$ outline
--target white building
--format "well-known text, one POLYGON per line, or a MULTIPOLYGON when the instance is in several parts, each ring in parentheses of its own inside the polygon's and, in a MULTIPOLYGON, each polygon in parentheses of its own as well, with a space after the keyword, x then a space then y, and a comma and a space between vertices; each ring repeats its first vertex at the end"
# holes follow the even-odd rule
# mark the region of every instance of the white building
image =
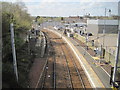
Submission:
POLYGON ((87 32, 89 32, 93 34, 93 36, 88 38, 91 40, 94 40, 94 43, 97 43, 96 47, 97 46, 99 50, 99 51, 103 51, 100 53, 104 53, 102 54, 105 59, 106 60, 111 62, 112 66, 114 65, 116 52, 117 41, 118 35, 118 20, 87 20, 87 32))
POLYGON ((116 34, 118 31, 118 20, 101 20, 97 19, 99 20, 87 20, 87 32, 89 32, 93 34, 93 35, 102 34, 103 32, 109 34, 116 34))

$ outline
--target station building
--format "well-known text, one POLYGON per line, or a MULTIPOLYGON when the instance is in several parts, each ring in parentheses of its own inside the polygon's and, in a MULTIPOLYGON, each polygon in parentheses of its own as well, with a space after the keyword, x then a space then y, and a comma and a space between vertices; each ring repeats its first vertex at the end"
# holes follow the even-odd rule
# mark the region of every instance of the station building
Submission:
POLYGON ((118 36, 118 25, 119 27, 118 22, 118 20, 87 20, 87 32, 91 33, 94 35, 90 37, 89 36, 89 40, 92 40, 90 41, 94 40, 95 46, 96 47, 97 47, 103 59, 110 62, 113 67, 114 65, 116 53, 117 40, 118 36))
POLYGON ((87 20, 87 29, 88 27, 87 31, 90 32, 95 35, 100 34, 104 33, 102 32, 109 34, 117 34, 118 32, 118 20, 101 20, 97 19, 99 20, 87 20), (104 29, 105 29, 105 30, 104 31, 104 29))

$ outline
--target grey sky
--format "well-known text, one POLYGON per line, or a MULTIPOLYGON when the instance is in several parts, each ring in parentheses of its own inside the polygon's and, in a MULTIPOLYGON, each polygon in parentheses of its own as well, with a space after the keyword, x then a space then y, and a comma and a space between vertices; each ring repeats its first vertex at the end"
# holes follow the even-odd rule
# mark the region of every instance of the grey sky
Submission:
MULTIPOLYGON (((94 2, 91 0, 73 0, 75 1, 71 0, 63 0, 65 1, 61 0, 26 0, 24 1, 28 9, 28 11, 31 15, 35 16, 39 15, 46 16, 68 16, 79 15, 83 15, 87 13, 89 13, 93 16, 102 16, 104 15, 104 11, 106 7, 107 9, 107 15, 109 15, 108 10, 109 9, 113 10, 112 11, 112 15, 113 14, 117 15, 118 11, 118 7, 117 2, 120 0, 96 0, 96 2, 94 2)), ((12 2, 14 2, 17 0, 12 0, 12 2)), ((7 1, 9 0, 5 0, 3 1, 7 1)), ((19 0, 17 1, 22 1, 20 0, 19 0)), ((10 3, 10 0, 9 1, 10 3)))

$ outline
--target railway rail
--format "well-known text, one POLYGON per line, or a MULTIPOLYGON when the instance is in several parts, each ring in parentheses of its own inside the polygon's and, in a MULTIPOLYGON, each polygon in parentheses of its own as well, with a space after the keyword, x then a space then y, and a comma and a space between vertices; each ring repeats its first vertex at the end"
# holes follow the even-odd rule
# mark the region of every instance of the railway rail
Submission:
POLYGON ((43 70, 41 74, 37 84, 36 87, 37 88, 42 88, 40 89, 49 88, 53 88, 55 90, 57 88, 69 88, 73 89, 78 88, 83 88, 85 90, 87 88, 91 88, 90 83, 87 82, 89 82, 85 74, 80 66, 79 66, 75 56, 74 57, 73 53, 67 45, 67 43, 63 43, 65 42, 58 36, 46 30, 43 31, 43 32, 46 38, 47 42, 46 51, 47 55, 46 58, 46 62, 43 68, 43 70))
MULTIPOLYGON (((61 45, 61 48, 64 54, 65 56, 66 54, 65 58, 67 65, 68 72, 69 74, 69 78, 72 78, 70 80, 72 88, 84 88, 85 90, 85 85, 79 71, 76 64, 74 59, 75 59, 72 55, 71 50, 70 52, 70 48, 67 47, 67 44, 63 44, 65 45, 61 45), (77 72, 75 73, 71 73, 74 71, 70 69, 70 61, 73 66, 75 68, 73 69, 77 72), (79 78, 79 82, 77 87, 76 84, 78 83, 76 83, 79 78), (74 80, 76 76, 76 78, 79 77, 78 79, 74 80), (75 75, 76 74, 78 75, 75 75), (73 83, 73 81, 74 81, 74 82, 73 83)), ((59 41, 59 42, 64 43, 60 38, 59 41)))
POLYGON ((48 59, 49 53, 49 49, 46 49, 49 48, 49 44, 46 43, 51 43, 47 41, 49 41, 49 37, 48 40, 45 35, 46 45, 46 47, 45 51, 47 52, 46 55, 47 53, 47 58, 45 59, 45 63, 43 67, 42 71, 40 75, 37 83, 35 87, 35 90, 40 87, 42 88, 44 86, 44 82, 45 76, 43 79, 43 77, 46 72, 46 68, 48 64, 48 59))

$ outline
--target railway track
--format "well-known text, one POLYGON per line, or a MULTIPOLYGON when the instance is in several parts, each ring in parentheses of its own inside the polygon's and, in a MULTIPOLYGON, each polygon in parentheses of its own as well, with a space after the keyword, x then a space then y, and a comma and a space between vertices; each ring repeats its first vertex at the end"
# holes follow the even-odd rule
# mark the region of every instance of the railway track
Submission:
POLYGON ((69 69, 68 64, 67 62, 66 64, 66 56, 62 49, 61 50, 61 45, 65 43, 60 43, 62 42, 58 40, 61 39, 61 38, 57 36, 56 38, 53 34, 50 35, 55 37, 54 38, 53 41, 57 43, 54 43, 54 48, 56 49, 57 55, 56 53, 56 58, 55 58, 57 63, 56 68, 56 80, 57 84, 56 85, 57 88, 62 88, 60 87, 65 88, 72 88, 72 83, 69 69), (60 66, 59 68, 59 64, 63 65, 64 66, 60 66), (67 84, 65 84, 66 81, 67 84), (57 52, 58 51, 60 52, 57 52))
POLYGON ((68 88, 72 89, 79 88, 83 88, 85 90, 88 86, 89 88, 91 87, 89 83, 88 82, 90 81, 83 79, 88 77, 85 77, 85 74, 85 73, 83 74, 83 71, 80 66, 79 67, 76 59, 76 58, 73 54, 73 53, 67 45, 61 38, 54 34, 45 30, 44 33, 46 37, 47 41, 47 47, 46 51, 47 53, 46 62, 43 68, 43 70, 41 74, 37 84, 36 87, 37 88, 43 89, 46 88, 53 88, 54 90, 58 88, 68 88), (84 76, 83 78, 82 76, 83 76, 84 76), (86 83, 87 81, 87 85, 86 83), (81 74, 82 72, 82 75, 81 74))
POLYGON ((47 53, 46 58, 46 63, 45 63, 42 71, 39 78, 38 82, 36 86, 36 89, 39 88, 42 90, 42 89, 47 88, 54 88, 55 90, 56 86, 56 80, 55 76, 56 78, 55 71, 55 67, 56 67, 55 63, 56 65, 55 60, 55 55, 52 43, 51 43, 50 39, 46 33, 44 33, 45 35, 46 41, 47 39, 46 53, 47 53))
MULTIPOLYGON (((85 85, 81 76, 78 69, 74 59, 75 59, 72 54, 70 50, 71 49, 67 47, 67 44, 63 44, 65 45, 61 45, 61 48, 64 54, 66 63, 67 64, 67 68, 70 82, 71 82, 71 87, 69 88, 83 88, 85 90, 85 85), (73 74, 73 69, 71 69, 71 66, 74 67, 74 72, 73 74), (76 81, 79 80, 79 82, 76 81), (77 83, 76 84, 76 82, 77 82, 77 83)), ((59 41, 59 42, 64 43, 60 38, 59 41)))
MULTIPOLYGON (((48 64, 48 57, 45 59, 45 63, 43 67, 42 72, 41 73, 38 80, 35 86, 35 90, 40 87, 42 88, 44 86, 44 79, 45 79, 45 77, 43 78, 44 75, 46 73, 46 68, 48 64)), ((47 50, 47 53, 46 54, 47 56, 49 56, 49 49, 46 49, 47 50)), ((47 45, 46 48, 48 48, 49 47, 49 44, 46 44, 47 45)), ((48 42, 46 41, 48 43, 48 42)), ((46 37, 45 37, 46 38, 46 37)), ((47 39, 46 40, 47 40, 47 39)))
MULTIPOLYGON (((68 49, 71 49, 66 46, 68 45, 64 45, 65 48, 67 49, 63 49, 67 51, 65 52, 68 52, 71 62, 73 65, 77 75, 79 78, 80 83, 81 87, 77 87, 78 88, 83 88, 85 90, 85 85, 83 80, 81 76, 75 61, 74 59, 75 59, 72 54, 70 50, 68 49)), ((74 82, 73 84, 73 89, 74 87, 74 82)), ((70 71, 72 72, 71 69, 70 71)), ((67 62, 68 62, 68 61, 67 60, 67 62)), ((76 87, 75 87, 75 88, 76 88, 76 87)))
MULTIPOLYGON (((55 54, 55 50, 54 50, 52 42, 51 42, 49 37, 47 33, 44 33, 46 37, 47 41, 48 39, 50 43, 46 43, 49 44, 50 47, 48 47, 49 52, 49 56, 48 56, 50 59, 48 59, 47 72, 49 73, 45 75, 49 77, 47 78, 52 78, 51 79, 51 82, 52 80, 51 85, 46 85, 43 87, 48 88, 49 87, 50 88, 54 88, 55 90, 56 86, 56 63, 55 54), (51 68, 51 72, 49 72, 49 68, 51 68), (50 57, 51 57, 52 58, 50 58, 50 57), (52 83, 53 83, 53 84, 52 85, 52 83)), ((49 83, 49 80, 49 79, 45 81, 49 83)))

